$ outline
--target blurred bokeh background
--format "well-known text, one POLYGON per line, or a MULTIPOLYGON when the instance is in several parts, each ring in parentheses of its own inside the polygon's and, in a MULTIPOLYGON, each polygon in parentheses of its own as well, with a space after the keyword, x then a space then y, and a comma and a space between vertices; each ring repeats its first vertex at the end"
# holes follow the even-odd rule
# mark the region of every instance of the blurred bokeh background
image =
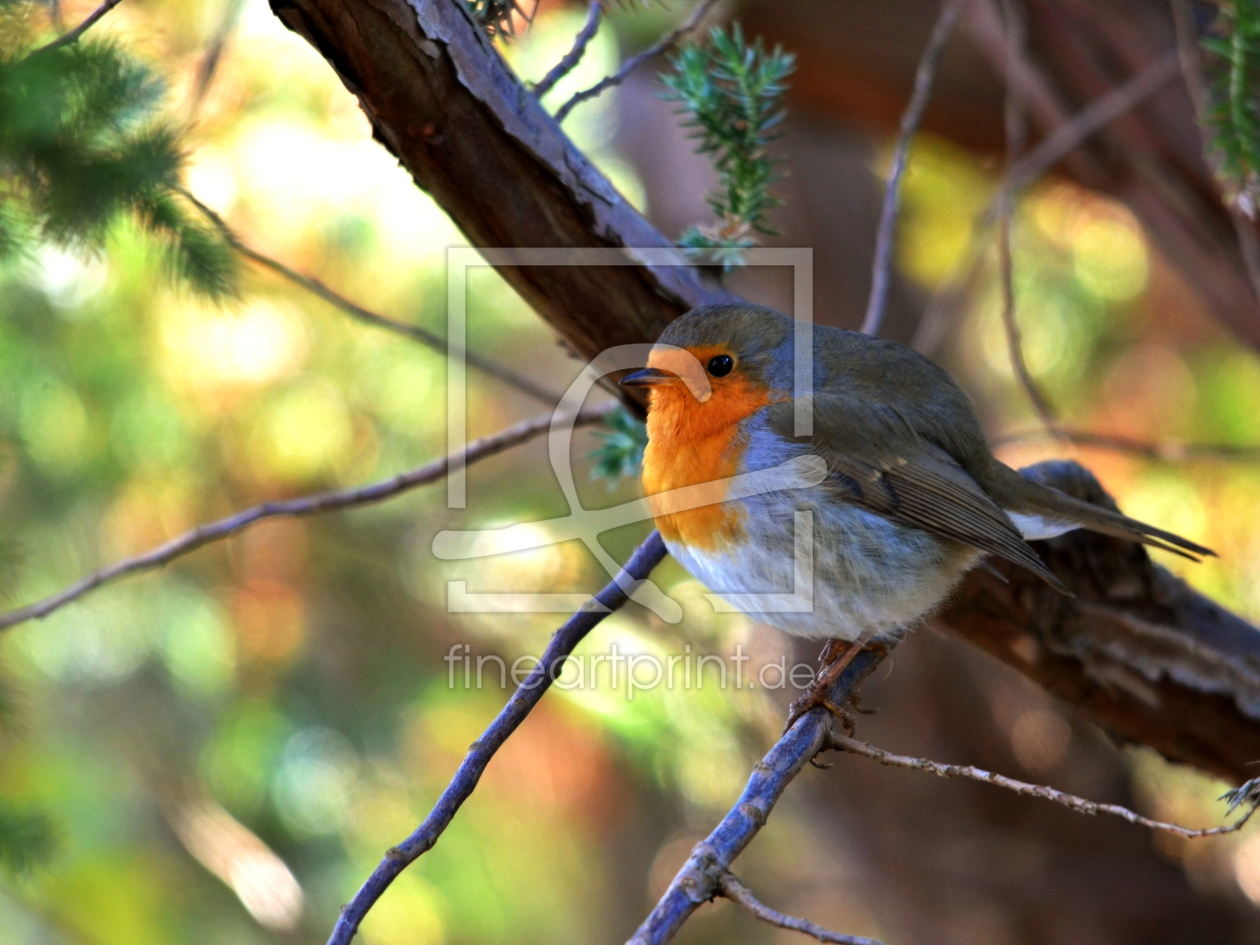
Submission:
MULTIPOLYGON (((113 584, 45 620, 9 630, 0 646, 4 718, 0 741, 0 821, 51 830, 52 851, 33 865, 0 872, 0 942, 105 945, 318 943, 383 851, 413 830, 507 693, 452 684, 443 657, 458 645, 509 659, 541 651, 555 618, 446 613, 446 581, 467 579, 470 590, 592 590, 607 578, 575 542, 494 560, 437 563, 428 550, 437 530, 546 518, 566 511, 539 441, 471 468, 468 511, 448 511, 441 485, 356 513, 264 524, 157 573, 113 584)), ((445 448, 445 362, 433 350, 355 322, 262 269, 245 269, 241 298, 211 303, 166 281, 147 236, 120 222, 102 254, 49 246, 0 270, 0 471, 5 605, 19 606, 207 520, 260 501, 386 477, 439 455, 445 448)), ((1260 943, 1260 828, 1192 845, 967 785, 842 759, 801 775, 738 868, 768 904, 835 928, 903 945, 1260 943)), ((367 945, 623 942, 696 842, 735 799, 751 765, 776 738, 790 694, 708 687, 623 694, 578 688, 551 693, 502 752, 440 843, 395 884, 363 926, 367 945)), ((116 37, 167 80, 166 110, 187 126, 188 187, 253 246, 375 310, 444 333, 447 248, 463 238, 376 142, 357 104, 323 60, 257 0, 125 0, 93 32, 116 37), (199 88, 209 48, 220 52, 209 87, 199 88)), ((1072 427, 1160 443, 1260 444, 1260 358, 1232 337, 1122 202, 1054 177, 1034 186, 1018 206, 1015 245, 1019 314, 1029 367, 1072 427)), ((867 684, 860 734, 886 748, 988 767, 1200 827, 1219 819, 1221 784, 1141 750, 1122 749, 1007 669, 928 628, 899 648, 892 670, 867 684)), ((819 320, 852 326, 859 321, 892 126, 878 108, 847 110, 805 48, 785 130, 778 244, 814 246, 819 320)), ((1260 619, 1260 465, 1228 459, 1161 460, 1031 438, 1002 449, 1012 465, 1067 454, 1090 466, 1127 512, 1217 549, 1219 560, 1161 562, 1251 621, 1260 619)), ((976 254, 976 221, 996 189, 1001 162, 983 138, 939 130, 920 137, 907 179, 891 330, 907 342, 928 299, 976 254)), ((712 168, 694 153, 655 77, 663 61, 574 113, 565 127, 625 194, 670 236, 706 219, 712 168)), ((753 664, 815 656, 770 629, 712 611, 692 578, 670 561, 657 574, 688 611, 676 627, 632 607, 606 621, 578 652, 753 653, 753 664)), ((934 350, 977 399, 992 437, 1038 430, 1009 362, 992 265, 981 265, 975 288, 951 315, 934 350)), ((469 345, 559 392, 579 371, 542 322, 488 269, 469 281, 469 345)), ((606 74, 688 11, 627 3, 598 34, 581 64, 548 98, 554 105, 606 74)), ((545 1, 532 26, 502 48, 521 77, 537 80, 566 50, 586 17, 583 6, 545 1)), ((468 414, 473 437, 538 413, 539 404, 473 372, 468 414)), ((701 910, 679 942, 790 941, 722 902, 701 910)), ((638 483, 592 481, 587 454, 599 441, 581 432, 574 459, 587 505, 610 505, 637 496, 638 483)), ((719 19, 743 15, 750 32, 791 31, 782 0, 719 7, 719 19)), ((739 273, 741 290, 786 305, 775 274, 739 273)), ((605 537, 618 558, 647 532, 644 524, 605 537)), ((910 28, 897 46, 912 66, 923 38, 910 28)), ((77 23, 95 4, 63 2, 65 22, 77 23)))

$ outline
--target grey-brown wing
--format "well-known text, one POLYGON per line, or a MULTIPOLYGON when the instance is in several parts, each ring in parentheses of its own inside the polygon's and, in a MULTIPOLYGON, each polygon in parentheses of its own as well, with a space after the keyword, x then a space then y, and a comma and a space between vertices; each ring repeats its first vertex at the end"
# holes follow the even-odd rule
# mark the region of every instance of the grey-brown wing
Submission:
MULTIPOLYGON (((996 555, 1031 570, 1061 593, 1071 594, 1033 551, 1006 514, 945 451, 906 430, 896 417, 868 402, 855 411, 825 395, 815 397, 815 430, 810 447, 827 462, 829 475, 824 484, 838 497, 888 518, 996 555)), ((792 428, 791 403, 769 407, 771 428, 788 436, 792 428)))

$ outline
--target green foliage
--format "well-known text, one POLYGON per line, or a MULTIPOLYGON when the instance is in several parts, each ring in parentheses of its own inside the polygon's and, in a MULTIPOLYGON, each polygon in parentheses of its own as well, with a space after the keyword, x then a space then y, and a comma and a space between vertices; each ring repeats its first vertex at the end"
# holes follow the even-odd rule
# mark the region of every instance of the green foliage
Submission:
POLYGON ((601 446, 588 455, 593 462, 592 478, 607 480, 611 488, 624 476, 636 476, 641 466, 647 441, 646 426, 623 407, 619 407, 605 419, 608 432, 599 431, 594 434, 603 441, 601 446))
POLYGON ((19 810, 6 806, 0 806, 0 863, 10 872, 22 874, 31 872, 34 868, 50 859, 56 847, 55 832, 47 817, 40 813, 19 810))
POLYGON ((175 281, 214 297, 232 293, 235 285, 235 259, 218 235, 193 219, 178 192, 185 158, 176 127, 159 116, 163 88, 156 76, 113 43, 87 40, 52 50, 28 52, 29 47, 0 49, 0 259, 29 253, 40 239, 89 250, 101 250, 112 224, 127 213, 137 218, 163 249, 166 264, 175 281))
POLYGON ((490 36, 515 36, 514 16, 519 15, 527 22, 531 22, 538 3, 528 13, 517 0, 465 0, 467 7, 474 18, 490 36))
POLYGON ((1210 65, 1213 76, 1213 103, 1207 118, 1213 132, 1213 145, 1219 160, 1218 170, 1230 198, 1250 216, 1254 216, 1260 197, 1260 52, 1260 0, 1231 0, 1221 4, 1214 35, 1205 38, 1202 43, 1211 55, 1210 65))
POLYGON ((759 39, 749 46, 738 23, 728 34, 720 28, 712 29, 709 46, 687 45, 672 61, 674 71, 660 76, 667 89, 663 97, 682 106, 677 110, 700 143, 698 152, 711 156, 719 178, 719 189, 707 199, 719 221, 713 227, 692 227, 679 240, 684 247, 711 250, 727 272, 742 263, 742 251, 757 244, 756 234, 774 234, 766 223, 766 213, 781 202, 771 194, 770 186, 779 176, 773 171, 777 161, 769 155, 768 146, 779 136, 774 130, 786 114, 780 104, 796 59, 777 46, 768 54, 759 39))

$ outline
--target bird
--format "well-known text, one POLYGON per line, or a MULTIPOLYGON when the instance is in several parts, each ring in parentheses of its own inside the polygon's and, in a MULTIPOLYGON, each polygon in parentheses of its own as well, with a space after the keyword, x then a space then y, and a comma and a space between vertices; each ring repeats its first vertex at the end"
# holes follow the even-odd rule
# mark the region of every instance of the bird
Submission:
POLYGON ((889 340, 823 325, 813 325, 812 391, 804 394, 813 423, 809 435, 796 435, 794 320, 771 308, 739 302, 695 308, 669 323, 652 348, 645 368, 620 379, 620 385, 647 389, 646 444, 640 476, 656 525, 670 554, 717 595, 742 595, 748 616, 799 637, 829 641, 821 656, 824 666, 810 691, 793 705, 788 723, 817 704, 841 713, 826 697, 827 687, 863 646, 888 647, 946 602, 965 574, 993 556, 1025 568, 1061 594, 1072 594, 1028 543, 1080 528, 1198 558, 1214 552, 1177 535, 1088 503, 1026 478, 993 456, 971 400, 947 372, 927 357, 889 340), (779 593, 794 586, 796 514, 810 512, 813 547, 812 607, 758 611, 745 595, 779 593), (814 485, 745 495, 731 491, 730 480, 806 457, 820 457, 826 465, 814 485), (708 483, 707 505, 679 510, 664 498, 673 490, 708 483))

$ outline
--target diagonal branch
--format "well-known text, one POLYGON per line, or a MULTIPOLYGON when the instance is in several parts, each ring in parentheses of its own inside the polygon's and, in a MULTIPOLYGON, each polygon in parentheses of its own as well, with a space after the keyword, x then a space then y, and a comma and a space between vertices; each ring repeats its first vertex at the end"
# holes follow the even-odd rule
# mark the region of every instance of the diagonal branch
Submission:
POLYGON ((463 803, 472 793, 485 769, 496 752, 521 723, 562 671, 565 661, 580 641, 609 614, 624 605, 637 582, 642 582, 667 553, 659 532, 653 531, 636 550, 624 567, 624 571, 594 596, 599 608, 583 608, 554 633, 537 666, 519 687, 480 738, 473 743, 455 775, 424 822, 404 841, 389 851, 349 904, 344 907, 327 945, 349 945, 364 917, 397 876, 411 863, 434 846, 463 803))
POLYGON ((440 353, 463 358, 468 364, 547 405, 558 404, 559 396, 498 362, 472 351, 448 344, 446 340, 422 327, 401 322, 371 311, 350 301, 314 278, 302 274, 245 244, 220 216, 185 189, 180 193, 219 230, 225 240, 236 252, 323 300, 349 316, 365 324, 399 334, 421 343, 440 353))
POLYGON ((802 918, 787 915, 772 909, 759 901, 752 892, 729 870, 718 879, 718 894, 739 904, 758 919, 771 925, 809 935, 821 942, 839 945, 884 945, 878 940, 873 938, 836 933, 802 918))
MULTIPOLYGON (((263 520, 278 517, 299 517, 375 504, 444 478, 453 462, 459 460, 465 465, 477 462, 545 433, 553 423, 553 414, 542 414, 499 432, 472 442, 461 451, 384 480, 364 486, 318 493, 290 500, 266 502, 217 521, 199 526, 147 552, 121 560, 92 573, 59 592, 28 606, 0 614, 0 630, 34 619, 41 619, 98 588, 134 573, 157 569, 210 543, 225 539, 263 520)), ((609 403, 584 410, 576 416, 575 425, 587 425, 600 421, 618 405, 609 403)))
POLYGON ((1241 818, 1231 824, 1208 828, 1194 829, 1148 818, 1120 805, 1095 802, 1042 785, 1036 785, 987 771, 974 766, 949 765, 921 758, 898 755, 851 737, 832 731, 830 747, 872 759, 883 765, 923 771, 945 778, 963 778, 983 782, 1012 791, 1018 794, 1048 800, 1085 815, 1094 816, 1101 814, 1115 816, 1137 825, 1189 839, 1208 838, 1236 832, 1246 824, 1256 809, 1253 803, 1241 818))
POLYGON ((32 52, 31 56, 38 55, 48 52, 76 43, 82 35, 119 4, 122 0, 105 0, 76 27, 54 40, 32 52))
POLYGON ((572 71, 582 59, 590 42, 598 31, 603 12, 600 0, 591 0, 587 21, 575 38, 574 44, 567 54, 535 85, 533 90, 536 97, 541 99, 562 79, 572 71))
MULTIPOLYGON (((693 848, 691 855, 660 900, 627 945, 661 945, 670 941, 695 910, 720 893, 720 882, 729 872, 731 864, 758 833, 784 790, 807 763, 827 746, 834 719, 826 708, 817 707, 802 715, 754 768, 746 787, 735 805, 707 837, 693 848)), ((844 705, 857 683, 879 664, 884 654, 863 649, 828 690, 828 698, 836 705, 844 705)))
POLYGON ((605 78, 591 87, 576 93, 557 110, 554 117, 558 123, 562 122, 578 104, 597 97, 609 88, 620 85, 633 72, 646 62, 672 47, 684 36, 693 31, 700 23, 708 11, 716 4, 717 0, 700 0, 688 18, 682 25, 666 34, 656 43, 638 54, 629 58, 615 74, 605 78))
POLYGON ((891 282, 891 272, 900 198, 900 185, 908 160, 910 147, 920 125, 929 100, 940 57, 962 10, 962 0, 948 0, 942 8, 918 65, 912 95, 902 118, 883 201, 872 269, 872 285, 866 313, 860 331, 875 336, 880 330, 891 282))

